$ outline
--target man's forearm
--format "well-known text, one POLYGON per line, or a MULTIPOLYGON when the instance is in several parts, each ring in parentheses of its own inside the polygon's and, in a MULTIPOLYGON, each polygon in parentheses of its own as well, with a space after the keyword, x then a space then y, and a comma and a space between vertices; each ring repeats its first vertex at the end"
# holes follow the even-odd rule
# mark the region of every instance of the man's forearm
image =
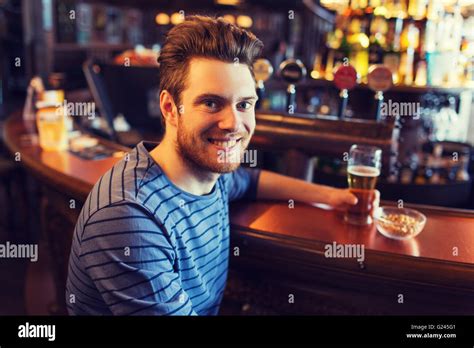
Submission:
POLYGON ((305 181, 264 170, 262 170, 260 176, 257 192, 257 199, 264 199, 283 200, 287 201, 290 200, 311 203, 321 203, 328 204, 330 203, 329 199, 336 189, 328 186, 314 184, 305 181))

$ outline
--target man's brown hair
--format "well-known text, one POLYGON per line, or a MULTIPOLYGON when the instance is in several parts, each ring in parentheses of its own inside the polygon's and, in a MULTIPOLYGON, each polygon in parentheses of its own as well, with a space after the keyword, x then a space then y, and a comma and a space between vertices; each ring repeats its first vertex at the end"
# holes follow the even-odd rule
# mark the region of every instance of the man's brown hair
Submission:
MULTIPOLYGON (((185 87, 188 72, 189 62, 193 57, 200 57, 209 58, 231 63, 236 62, 247 65, 253 75, 252 65, 262 52, 263 44, 255 35, 228 22, 221 18, 215 18, 203 16, 190 16, 183 22, 172 28, 168 33, 158 59, 160 66, 160 91, 166 90, 171 94, 176 105, 181 104, 181 94, 185 87)), ((165 126, 163 118, 162 119, 163 127, 165 126)))

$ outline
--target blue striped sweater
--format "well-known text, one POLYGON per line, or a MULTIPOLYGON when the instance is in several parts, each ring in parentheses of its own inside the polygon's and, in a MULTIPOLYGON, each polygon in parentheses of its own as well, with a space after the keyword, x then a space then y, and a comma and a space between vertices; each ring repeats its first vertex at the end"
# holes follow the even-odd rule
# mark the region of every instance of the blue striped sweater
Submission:
POLYGON ((69 314, 74 315, 217 315, 226 283, 229 254, 229 217, 228 202, 240 198, 255 199, 260 170, 240 168, 231 173, 221 175, 212 191, 208 195, 198 196, 185 192, 174 185, 148 153, 158 144, 149 142, 141 142, 127 155, 102 176, 92 189, 83 207, 75 227, 70 255, 66 291, 66 302, 69 314))

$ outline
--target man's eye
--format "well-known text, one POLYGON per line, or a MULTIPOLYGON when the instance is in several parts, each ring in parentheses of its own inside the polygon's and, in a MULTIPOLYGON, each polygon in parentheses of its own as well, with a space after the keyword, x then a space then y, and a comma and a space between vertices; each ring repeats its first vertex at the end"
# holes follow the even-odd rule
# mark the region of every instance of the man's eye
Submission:
POLYGON ((251 109, 252 105, 250 102, 246 101, 242 102, 238 104, 238 108, 241 109, 247 110, 251 109))
POLYGON ((208 100, 203 102, 204 106, 205 106, 210 109, 214 109, 213 110, 218 108, 218 103, 212 100, 208 100))

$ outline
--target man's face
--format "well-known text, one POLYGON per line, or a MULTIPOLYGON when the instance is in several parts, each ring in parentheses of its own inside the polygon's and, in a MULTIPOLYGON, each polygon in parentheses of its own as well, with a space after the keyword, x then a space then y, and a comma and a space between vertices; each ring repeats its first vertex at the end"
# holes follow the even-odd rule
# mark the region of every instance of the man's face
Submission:
POLYGON ((255 105, 257 98, 255 91, 255 84, 248 67, 243 64, 228 63, 212 59, 194 58, 190 62, 186 87, 181 96, 181 105, 176 106, 181 112, 178 117, 177 128, 177 142, 178 150, 185 159, 201 170, 217 173, 231 172, 239 167, 241 159, 255 129, 255 105))

